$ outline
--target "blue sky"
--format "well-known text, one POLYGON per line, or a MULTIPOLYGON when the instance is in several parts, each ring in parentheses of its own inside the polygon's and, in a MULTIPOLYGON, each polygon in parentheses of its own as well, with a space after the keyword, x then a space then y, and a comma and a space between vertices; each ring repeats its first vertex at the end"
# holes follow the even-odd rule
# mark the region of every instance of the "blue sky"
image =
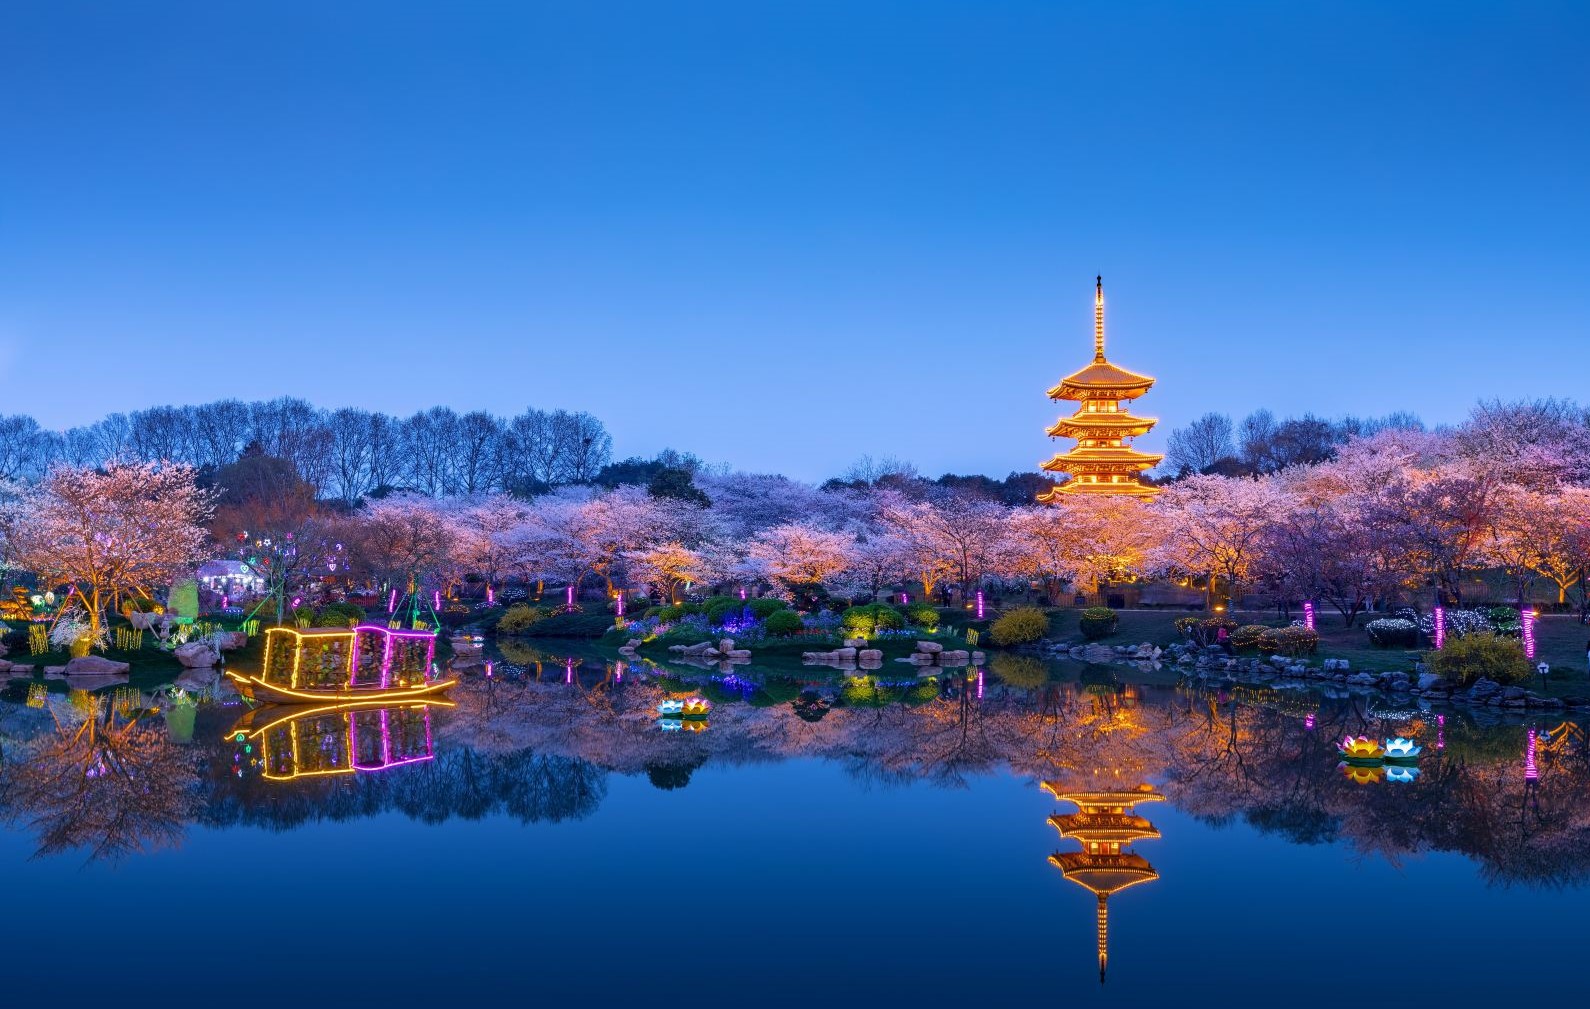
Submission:
POLYGON ((1042 392, 1089 356, 1092 276, 1105 275, 1113 358, 1162 381, 1140 405, 1167 429, 1210 409, 1378 413, 1407 408, 1435 421, 1458 420, 1480 396, 1577 395, 1590 362, 1590 78, 1583 65, 1590 6, 1567 3, 756 3, 273 3, 7 4, 0 16, 0 372, 7 410, 60 428, 153 403, 283 395, 404 413, 436 403, 512 414, 528 405, 590 410, 606 421, 622 456, 673 446, 743 467, 821 479, 864 453, 911 458, 926 472, 1025 470, 1054 450, 1041 431, 1057 411, 1042 392))

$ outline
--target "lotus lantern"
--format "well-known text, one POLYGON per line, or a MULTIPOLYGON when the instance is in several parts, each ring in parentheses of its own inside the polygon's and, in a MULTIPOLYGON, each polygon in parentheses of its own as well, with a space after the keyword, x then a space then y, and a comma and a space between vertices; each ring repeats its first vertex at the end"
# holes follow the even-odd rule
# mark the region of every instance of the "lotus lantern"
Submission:
POLYGON ((1380 744, 1366 737, 1354 737, 1348 734, 1338 746, 1338 750, 1345 760, 1352 762, 1378 762, 1385 757, 1385 751, 1380 744))
POLYGON ((1372 784, 1380 781, 1384 772, 1383 768, 1378 765, 1369 766, 1352 764, 1345 762, 1338 765, 1348 779, 1356 784, 1372 784))
POLYGON ((1385 757, 1386 761, 1411 761, 1419 757, 1422 752, 1422 746, 1417 745, 1413 740, 1403 737, 1397 737, 1385 741, 1384 745, 1385 757))
POLYGON ((1386 768, 1386 778, 1388 782, 1411 783, 1417 778, 1420 772, 1417 767, 1407 766, 1391 766, 1386 768))

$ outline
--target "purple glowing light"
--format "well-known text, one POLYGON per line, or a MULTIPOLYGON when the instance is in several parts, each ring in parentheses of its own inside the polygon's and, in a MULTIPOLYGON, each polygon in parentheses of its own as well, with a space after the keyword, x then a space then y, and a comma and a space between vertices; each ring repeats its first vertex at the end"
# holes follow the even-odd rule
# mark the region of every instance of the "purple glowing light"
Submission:
POLYGON ((739 591, 741 600, 744 601, 747 599, 747 590, 742 587, 739 591))
POLYGON ((984 696, 985 682, 984 673, 980 668, 976 680, 976 696, 980 701, 984 696))
POLYGON ((390 592, 389 597, 388 610, 389 614, 395 612, 397 597, 396 589, 394 587, 390 592))
POLYGON ((1532 609, 1520 610, 1520 621, 1523 644, 1526 657, 1533 661, 1536 655, 1536 644, 1533 624, 1537 613, 1532 609))
POLYGON ((901 595, 902 605, 909 605, 910 600, 908 593, 902 592, 901 595))
POLYGON ((1315 621, 1315 613, 1314 604, 1310 601, 1305 601, 1303 605, 1304 623, 1306 628, 1311 631, 1316 630, 1315 621))
POLYGON ((1444 607, 1436 606, 1433 611, 1433 640, 1435 649, 1440 650, 1444 647, 1445 633, 1445 616, 1444 607))
POLYGON ((441 608, 441 602, 439 590, 433 590, 433 609, 438 610, 441 608))
POLYGON ((976 615, 978 620, 983 620, 985 616, 985 609, 984 594, 982 590, 978 590, 976 594, 976 615))
POLYGON ((568 609, 572 611, 574 608, 574 585, 570 584, 566 589, 566 605, 568 609))
POLYGON ((489 584, 487 587, 487 597, 488 605, 495 605, 495 595, 494 590, 489 584))
POLYGON ((1308 713, 1305 717, 1304 726, 1306 730, 1313 730, 1315 726, 1315 713, 1308 713))
POLYGON ((1444 715, 1437 715, 1438 730, 1436 746, 1438 750, 1444 750, 1444 715))
POLYGON ((574 680, 574 667, 572 657, 565 659, 566 669, 566 676, 565 680, 566 684, 572 684, 574 680))
POLYGON ((1537 731, 1532 727, 1527 733, 1524 763, 1524 776, 1526 781, 1538 781, 1537 748, 1537 731))
POLYGON ((624 616, 625 610, 625 597, 622 591, 617 595, 616 602, 616 612, 619 617, 624 616))

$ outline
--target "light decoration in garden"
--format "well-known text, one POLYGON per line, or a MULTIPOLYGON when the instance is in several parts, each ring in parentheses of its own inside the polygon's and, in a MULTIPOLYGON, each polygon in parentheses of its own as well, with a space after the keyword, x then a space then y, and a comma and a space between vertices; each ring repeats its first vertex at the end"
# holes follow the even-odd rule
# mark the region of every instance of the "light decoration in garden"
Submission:
POLYGON ((910 601, 909 593, 901 592, 901 599, 902 605, 909 605, 910 601))
POLYGON ((1314 604, 1310 601, 1306 601, 1302 604, 1304 617, 1304 624, 1307 629, 1311 631, 1316 630, 1315 621, 1315 611, 1314 604))
POLYGON ((1433 611, 1433 640, 1435 649, 1440 650, 1444 647, 1445 635, 1445 614, 1444 607, 1437 605, 1433 611))
POLYGON ((664 700, 659 702, 658 709, 659 715, 666 717, 676 717, 683 714, 684 708, 684 702, 681 700, 664 700))
POLYGON ((395 611, 397 600, 397 592, 395 588, 392 588, 389 593, 388 610, 389 614, 394 613, 395 611))
POLYGON ((1068 480, 1037 496, 1045 504, 1072 495, 1128 495, 1151 498, 1160 491, 1141 482, 1142 472, 1158 464, 1163 456, 1141 452, 1131 447, 1131 440, 1150 431, 1158 421, 1134 416, 1122 404, 1145 394, 1156 380, 1110 364, 1105 357, 1104 302, 1101 277, 1096 280, 1094 315, 1094 358, 1088 366, 1068 376, 1047 392, 1050 400, 1079 402, 1077 413, 1060 419, 1046 431, 1052 437, 1075 439, 1076 445, 1066 453, 1058 453, 1040 465, 1044 471, 1069 474, 1068 480))
POLYGON ((1444 731, 1445 715, 1437 715, 1437 750, 1444 750, 1444 731))
POLYGON ((574 585, 571 584, 566 587, 566 608, 572 612, 574 608, 574 585))
POLYGON ((1534 728, 1530 728, 1527 733, 1524 760, 1524 777, 1526 782, 1534 782, 1538 780, 1537 748, 1537 733, 1534 728))
POLYGON ((439 590, 433 590, 433 609, 440 610, 442 605, 441 598, 439 590))
POLYGON ((747 598, 747 590, 742 587, 739 591, 740 600, 745 601, 747 598))
POLYGON ((976 696, 978 700, 982 700, 984 696, 985 686, 985 679, 983 670, 979 669, 976 676, 976 696))
POLYGON ((426 684, 434 667, 435 634, 429 631, 401 630, 364 624, 349 628, 298 629, 283 627, 268 628, 265 638, 265 653, 259 682, 275 689, 367 690, 417 687, 426 684), (321 682, 304 684, 304 658, 306 647, 316 647, 321 682), (379 653, 373 669, 364 668, 360 655, 371 655, 379 653), (416 647, 423 642, 423 657, 416 647))
POLYGON ((1522 609, 1519 614, 1520 618, 1521 636, 1526 657, 1532 661, 1536 655, 1536 644, 1534 628, 1534 621, 1537 613, 1532 609, 1522 609))
POLYGON ((1311 731, 1315 728, 1315 714, 1311 712, 1305 715, 1304 726, 1306 730, 1311 731))
POLYGON ((354 703, 313 708, 293 707, 287 715, 247 731, 230 730, 227 737, 235 742, 258 740, 263 778, 275 781, 379 771, 435 759, 430 706, 453 707, 452 701, 434 700, 424 704, 395 707, 383 707, 354 703))
POLYGON ((979 621, 985 619, 985 607, 984 594, 982 590, 978 590, 976 594, 976 616, 979 621))
POLYGON ((495 593, 492 586, 488 585, 486 590, 487 596, 487 601, 488 605, 495 605, 495 593))
POLYGON ((1393 783, 1411 783, 1416 779, 1420 772, 1419 768, 1412 766, 1388 766, 1385 772, 1387 781, 1393 783))
POLYGON ((572 684, 574 681, 574 663, 572 657, 568 657, 565 661, 566 672, 566 676, 565 680, 566 684, 572 684))
POLYGON ((1361 765, 1356 765, 1349 762, 1344 762, 1339 765, 1339 769, 1343 771, 1348 779, 1356 784, 1370 784, 1379 782, 1386 771, 1381 764, 1361 765))

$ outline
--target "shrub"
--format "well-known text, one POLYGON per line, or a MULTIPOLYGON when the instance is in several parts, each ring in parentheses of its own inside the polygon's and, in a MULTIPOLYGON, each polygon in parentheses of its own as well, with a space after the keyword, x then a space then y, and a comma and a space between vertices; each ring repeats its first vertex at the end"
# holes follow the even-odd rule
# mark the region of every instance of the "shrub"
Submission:
POLYGON ((931 631, 936 630, 940 624, 941 616, 938 610, 932 606, 924 603, 916 603, 905 607, 905 618, 909 624, 931 631))
POLYGON ((1002 646, 1009 646, 1033 643, 1043 638, 1048 630, 1049 622, 1047 614, 1042 610, 1035 607, 1017 607, 1003 614, 991 625, 990 634, 993 643, 1002 646))
POLYGON ((655 608, 647 611, 647 616, 655 616, 659 621, 668 622, 677 620, 685 615, 685 608, 681 605, 670 605, 655 608))
POLYGON ((1265 634, 1273 629, 1263 625, 1243 625, 1230 632, 1229 642, 1233 649, 1244 651, 1259 648, 1265 634))
POLYGON ((1088 607, 1081 612, 1079 628, 1084 637, 1090 640, 1098 640, 1114 633, 1119 623, 1118 613, 1107 607, 1088 607))
POLYGON ((534 625, 546 619, 548 615, 545 610, 522 603, 518 603, 508 608, 496 625, 497 634, 508 635, 524 634, 534 625))
POLYGON ((1213 645, 1218 639, 1219 628, 1224 627, 1229 634, 1237 629, 1238 625, 1235 621, 1225 617, 1205 618, 1190 616, 1177 619, 1175 625, 1178 631, 1192 643, 1202 646, 1213 645))
MULTIPOLYGON (((1496 629, 1486 611, 1469 609, 1446 609, 1444 613, 1444 628, 1446 638, 1452 639, 1472 634, 1492 634, 1496 629)), ((1417 618, 1418 627, 1423 634, 1433 639, 1434 635, 1434 614, 1425 614, 1417 618)), ((1517 631, 1516 614, 1514 614, 1514 631, 1517 631)), ((1397 615, 1404 616, 1400 610, 1397 615)))
POLYGON ((1415 647, 1418 642, 1419 629, 1417 623, 1412 620, 1393 617, 1373 620, 1366 625, 1365 630, 1372 645, 1382 648, 1403 647, 1415 647))
POLYGON ((773 612, 766 617, 763 624, 764 629, 767 634, 780 637, 793 635, 798 633, 804 628, 804 622, 799 614, 787 609, 773 612))
POLYGON ((1511 607, 1499 606, 1488 608, 1484 611, 1497 635, 1512 636, 1521 635, 1522 629, 1519 611, 1511 607))
POLYGON ((134 612, 147 613, 156 613, 161 611, 162 607, 153 599, 140 596, 129 596, 124 598, 121 604, 121 610, 124 615, 134 612))
POLYGON ((520 633, 535 637, 599 638, 614 624, 613 618, 607 614, 567 613, 554 613, 533 622, 520 633))
POLYGON ((746 602, 741 600, 737 597, 714 596, 704 602, 704 611, 709 621, 715 625, 721 624, 724 620, 732 616, 738 616, 746 607, 746 602))
POLYGON ((1293 625, 1280 628, 1266 628, 1257 642, 1259 648, 1266 653, 1295 657, 1311 654, 1316 651, 1319 639, 1317 632, 1301 625, 1293 625))
POLYGON ((363 608, 351 603, 329 603, 321 607, 315 619, 319 626, 330 627, 352 626, 364 620, 366 615, 363 608))
POLYGON ((1466 687, 1483 677, 1505 685, 1527 682, 1533 670, 1519 643, 1511 639, 1484 633, 1476 633, 1447 641, 1441 650, 1426 653, 1425 661, 1428 669, 1455 684, 1466 687))
POLYGON ((308 626, 314 624, 316 616, 316 611, 314 607, 308 606, 301 606, 294 608, 291 612, 291 616, 295 622, 308 626))
POLYGON ((784 600, 771 597, 750 599, 745 604, 757 619, 764 620, 776 613, 789 610, 788 604, 784 600))
POLYGON ((874 603, 860 606, 853 606, 845 609, 841 615, 841 625, 845 633, 852 636, 870 637, 880 631, 904 629, 906 619, 898 610, 886 604, 874 603))

